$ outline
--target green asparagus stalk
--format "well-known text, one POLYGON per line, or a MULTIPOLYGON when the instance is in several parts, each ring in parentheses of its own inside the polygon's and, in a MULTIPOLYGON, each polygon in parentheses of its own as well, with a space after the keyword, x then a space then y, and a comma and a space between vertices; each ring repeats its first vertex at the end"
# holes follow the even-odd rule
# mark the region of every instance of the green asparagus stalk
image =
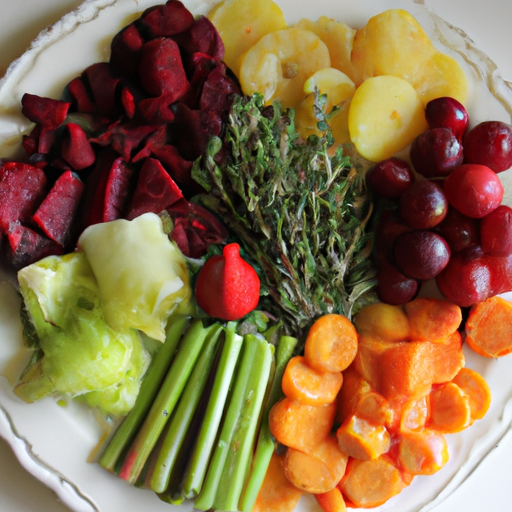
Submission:
POLYGON ((211 394, 197 440, 191 455, 190 461, 183 479, 183 493, 189 499, 195 498, 201 490, 223 415, 224 409, 243 342, 243 337, 235 333, 236 323, 231 322, 226 325, 225 339, 219 363, 211 394))
POLYGON ((198 510, 207 510, 211 508, 226 511, 236 511, 246 478, 251 459, 255 436, 261 409, 267 386, 272 363, 273 347, 264 339, 248 334, 244 339, 242 358, 238 369, 230 402, 224 420, 219 439, 216 445, 203 487, 194 505, 198 510))
POLYGON ((155 465, 152 469, 151 476, 151 487, 157 494, 165 491, 169 483, 171 473, 174 467, 177 458, 195 414, 214 363, 217 352, 219 336, 223 328, 219 323, 210 331, 200 356, 188 381, 172 419, 161 448, 155 465))
POLYGON ((289 360, 292 356, 298 341, 297 338, 289 336, 282 336, 277 347, 276 360, 276 368, 269 396, 266 405, 259 434, 255 453, 249 478, 238 508, 243 512, 251 512, 260 490, 273 453, 277 444, 270 431, 268 421, 268 417, 270 410, 275 403, 283 396, 281 383, 283 374, 289 360))
POLYGON ((167 372, 176 353, 177 347, 189 320, 184 317, 171 318, 171 322, 166 331, 166 339, 151 362, 142 383, 135 405, 120 425, 103 452, 99 462, 105 469, 114 472, 126 447, 131 443, 148 412, 157 394, 161 384, 167 372))
POLYGON ((123 479, 134 484, 137 480, 141 471, 173 411, 181 395, 196 362, 205 340, 211 329, 204 327, 201 320, 195 320, 186 331, 175 358, 149 411, 138 433, 130 447, 123 462, 119 475, 123 479))

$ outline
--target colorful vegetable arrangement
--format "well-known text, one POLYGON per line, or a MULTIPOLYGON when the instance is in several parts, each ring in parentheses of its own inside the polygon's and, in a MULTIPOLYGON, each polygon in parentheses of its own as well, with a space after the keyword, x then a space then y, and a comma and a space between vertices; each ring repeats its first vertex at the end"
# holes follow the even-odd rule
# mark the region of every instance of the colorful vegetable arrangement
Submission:
POLYGON ((483 123, 468 131, 467 80, 456 61, 435 49, 418 22, 403 10, 384 11, 358 30, 324 17, 289 27, 273 1, 224 0, 206 16, 196 18, 177 0, 147 10, 112 39, 110 62, 93 64, 68 84, 61 100, 24 95, 23 112, 35 127, 23 140, 26 162, 3 162, 0 171, 0 230, 4 263, 17 273, 24 302, 25 339, 34 354, 14 391, 28 402, 56 392, 75 396, 122 420, 100 456, 100 465, 135 485, 152 489, 162 500, 175 505, 189 498, 199 510, 292 512, 303 493, 312 493, 325 512, 343 512, 348 507, 376 508, 398 494, 418 476, 438 472, 449 458, 445 435, 461 431, 486 415, 492 395, 483 377, 465 366, 463 342, 485 357, 500 357, 512 351, 509 335, 512 306, 494 294, 510 288, 511 218, 497 173, 510 168, 512 131, 502 122, 483 123), (448 300, 416 297, 420 282, 434 277, 448 300), (393 155, 410 145, 410 164, 393 155), (471 306, 464 322, 461 307, 471 306), (241 14, 251 13, 250 28, 241 14))

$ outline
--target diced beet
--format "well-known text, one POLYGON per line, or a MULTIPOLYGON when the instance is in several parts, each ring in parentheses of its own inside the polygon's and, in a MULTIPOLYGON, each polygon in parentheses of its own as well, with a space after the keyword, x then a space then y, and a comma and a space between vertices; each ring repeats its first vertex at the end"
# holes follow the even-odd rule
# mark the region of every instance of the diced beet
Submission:
POLYGON ((86 134, 80 125, 73 123, 68 123, 64 129, 61 147, 61 157, 75 170, 82 170, 94 164, 95 158, 95 153, 90 142, 89 142, 86 134))
POLYGON ((169 0, 166 4, 154 7, 149 9, 144 12, 140 19, 141 30, 147 33, 148 38, 154 39, 160 37, 172 36, 180 33, 188 29, 194 22, 194 16, 180 1, 174 0, 169 0))
POLYGON ((187 65, 186 71, 189 78, 190 86, 190 90, 187 96, 182 101, 190 108, 198 108, 199 100, 205 80, 213 69, 220 64, 220 61, 204 53, 196 52, 191 57, 187 65))
POLYGON ((212 110, 221 114, 228 113, 233 101, 233 95, 241 93, 240 88, 231 78, 226 75, 226 65, 221 64, 211 71, 204 83, 198 107, 202 110, 212 110))
POLYGON ((139 60, 139 54, 145 40, 140 33, 135 23, 131 23, 115 35, 112 41, 111 46, 110 65, 113 75, 119 77, 130 77, 136 74, 139 60))
POLYGON ((141 56, 139 64, 138 74, 141 84, 147 93, 153 96, 159 96, 166 95, 169 104, 176 101, 186 94, 189 88, 188 80, 183 66, 179 47, 174 41, 168 38, 158 38, 145 43, 141 51, 141 56))
POLYGON ((197 258, 202 256, 207 252, 209 245, 222 243, 228 238, 229 232, 222 222, 213 214, 203 207, 195 203, 190 202, 183 198, 178 201, 171 206, 167 210, 174 222, 174 227, 171 237, 176 243, 182 252, 188 257, 197 258))
POLYGON ((224 59, 225 48, 221 38, 216 28, 206 16, 199 16, 193 25, 185 31, 173 37, 182 51, 187 56, 187 60, 191 58, 193 54, 199 52, 209 55, 218 60, 224 59))
POLYGON ((131 90, 127 87, 123 87, 121 93, 121 102, 123 106, 124 111, 126 115, 130 119, 134 117, 136 109, 136 102, 133 94, 131 90))
POLYGON ((99 114, 107 117, 111 119, 117 119, 121 113, 117 100, 117 89, 120 79, 112 76, 110 72, 110 67, 108 63, 104 62, 100 62, 91 65, 83 72, 82 76, 86 81, 89 86, 96 106, 99 114))
POLYGON ((22 114, 31 121, 42 125, 49 129, 54 129, 60 126, 66 118, 71 103, 66 102, 49 98, 46 98, 31 94, 25 93, 22 98, 22 114))
POLYGON ((19 222, 24 223, 28 221, 39 205, 44 196, 46 189, 47 179, 45 174, 42 170, 27 164, 16 162, 5 162, 2 167, 2 176, 0 182, 0 231, 5 234, 9 232, 12 224, 19 222))
POLYGON ((2 245, 3 258, 12 269, 16 271, 47 256, 54 255, 59 255, 63 253, 62 247, 55 242, 37 233, 28 227, 18 222, 12 225, 7 237, 8 243, 2 245))
POLYGON ((222 121, 219 115, 213 111, 199 110, 193 110, 178 102, 175 109, 175 122, 172 127, 180 152, 183 158, 190 161, 195 160, 202 155, 210 138, 214 135, 219 135, 222 128, 222 121))
POLYGON ((158 160, 151 158, 147 158, 144 162, 141 169, 134 194, 130 206, 127 211, 126 218, 131 220, 147 212, 159 213, 172 205, 177 201, 183 197, 183 195, 180 189, 158 160))
POLYGON ((39 136, 41 128, 40 125, 36 125, 29 134, 23 135, 22 140, 22 145, 25 150, 29 156, 34 154, 38 152, 38 146, 39 136))
POLYGON ((147 124, 159 125, 172 122, 174 119, 174 114, 170 108, 171 101, 164 94, 163 96, 146 98, 138 103, 137 108, 137 116, 140 120, 140 122, 147 124))
POLYGON ((67 246, 72 233, 72 228, 76 212, 84 189, 84 185, 77 175, 69 171, 65 171, 57 180, 33 216, 32 221, 45 233, 47 237, 56 242, 62 246, 67 246))
POLYGON ((191 170, 193 163, 192 161, 186 160, 181 156, 179 150, 174 146, 170 144, 164 144, 166 145, 152 147, 152 155, 160 161, 171 177, 179 183, 181 187, 187 189, 188 192, 194 192, 198 193, 203 191, 199 185, 191 177, 191 170))
POLYGON ((89 139, 89 142, 97 144, 101 146, 110 146, 127 161, 131 160, 132 153, 142 142, 146 137, 156 129, 155 126, 147 125, 139 125, 131 121, 123 123, 122 121, 116 121, 102 134, 98 137, 89 139))
POLYGON ((132 169, 128 165, 122 158, 118 158, 114 162, 110 170, 106 184, 104 201, 103 216, 104 222, 115 220, 122 217, 125 209, 130 197, 133 173, 132 169))
POLYGON ((70 94, 73 99, 73 102, 77 111, 87 113, 95 113, 95 106, 93 101, 90 95, 87 87, 81 77, 76 77, 69 83, 67 87, 70 94))

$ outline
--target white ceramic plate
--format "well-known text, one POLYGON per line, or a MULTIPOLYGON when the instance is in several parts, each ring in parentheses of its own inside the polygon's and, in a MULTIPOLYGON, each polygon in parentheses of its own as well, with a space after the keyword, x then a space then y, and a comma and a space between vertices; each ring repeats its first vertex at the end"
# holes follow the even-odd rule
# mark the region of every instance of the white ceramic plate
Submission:
MULTIPOLYGON (((11 387, 24 363, 24 355, 20 352, 19 300, 13 288, 3 281, 0 285, 0 435, 6 439, 25 468, 57 492, 61 500, 73 511, 129 512, 143 510, 155 512, 170 510, 169 505, 163 503, 151 492, 133 488, 109 474, 96 464, 87 462, 102 433, 102 428, 92 413, 73 404, 63 407, 50 398, 29 406, 19 400, 11 393, 11 387)), ((9 156, 17 152, 20 134, 28 127, 20 114, 20 98, 25 92, 58 98, 64 85, 91 63, 107 59, 109 43, 114 33, 156 0, 87 0, 80 8, 66 16, 50 30, 42 33, 23 57, 13 64, 0 83, 0 156, 9 156)), ((362 26, 369 16, 388 8, 405 7, 420 21, 439 48, 457 58, 473 83, 468 107, 473 123, 486 119, 500 119, 510 123, 512 112, 512 92, 495 71, 493 64, 475 48, 469 40, 412 0, 323 0, 297 3, 293 0, 278 0, 290 25, 305 16, 314 19, 321 15, 327 15, 355 27, 362 26)), ((493 401, 487 416, 461 434, 448 436, 451 457, 449 463, 435 476, 416 478, 412 485, 395 498, 377 510, 400 512, 428 511, 434 508, 458 487, 505 434, 512 422, 512 377, 508 368, 511 359, 487 360, 467 352, 467 365, 479 371, 491 386, 493 401)), ((185 0, 185 4, 196 14, 206 13, 215 1, 185 0)), ((304 499, 299 506, 299 511, 317 510, 313 500, 304 499)), ((512 188, 508 171, 501 176, 510 195, 512 188)), ((183 506, 176 510, 191 510, 192 506, 183 506)))

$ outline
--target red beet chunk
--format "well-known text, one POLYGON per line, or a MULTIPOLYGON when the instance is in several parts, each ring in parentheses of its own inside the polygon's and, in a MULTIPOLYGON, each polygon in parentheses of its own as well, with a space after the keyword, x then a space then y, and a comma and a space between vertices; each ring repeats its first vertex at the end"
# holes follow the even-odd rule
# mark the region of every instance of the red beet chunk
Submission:
POLYGON ((142 48, 138 71, 140 81, 145 91, 152 96, 166 96, 169 104, 175 102, 186 94, 189 88, 189 83, 183 65, 179 48, 175 41, 168 38, 159 38, 147 42, 142 48))
POLYGON ((93 224, 115 220, 122 217, 131 193, 133 171, 123 159, 116 154, 110 147, 99 155, 94 169, 87 181, 83 209, 83 228, 93 224))
POLYGON ((91 114, 95 112, 95 105, 83 80, 80 76, 70 81, 67 87, 70 94, 72 98, 77 111, 91 114))
POLYGON ((65 126, 61 148, 61 157, 75 170, 82 170, 94 164, 95 158, 95 153, 88 139, 86 134, 79 124, 69 123, 65 126))
POLYGON ((187 30, 173 37, 174 40, 179 44, 180 48, 187 57, 187 61, 193 54, 198 52, 206 54, 218 60, 224 59, 225 48, 221 38, 217 30, 208 18, 204 16, 200 16, 196 20, 194 24, 187 30))
POLYGON ((16 162, 8 162, 3 164, 1 169, 0 188, 0 232, 7 234, 11 229, 12 224, 18 222, 24 223, 28 221, 39 205, 44 196, 46 187, 47 180, 44 172, 40 169, 27 164, 16 162))
POLYGON ((83 72, 82 76, 89 87, 98 113, 111 119, 117 119, 121 113, 121 109, 118 104, 117 97, 117 89, 120 79, 111 75, 109 63, 101 62, 90 66, 83 72))
POLYGON ((116 34, 112 41, 111 46, 110 65, 112 73, 116 76, 123 77, 130 77, 136 74, 139 60, 140 52, 145 40, 134 23, 132 23, 116 34))
POLYGON ((3 255, 6 262, 12 269, 18 270, 47 256, 63 254, 63 250, 61 246, 55 242, 37 233, 31 229, 19 223, 11 225, 11 229, 7 236, 8 244, 4 244, 3 249, 4 253, 3 255))
POLYGON ((146 34, 148 38, 153 39, 160 37, 164 37, 173 36, 186 30, 194 24, 194 16, 180 1, 174 0, 170 0, 165 4, 146 10, 141 17, 140 22, 141 30, 146 34))
POLYGON ((174 114, 170 108, 170 102, 165 94, 164 96, 146 98, 138 103, 137 108, 137 115, 140 121, 145 124, 160 125, 174 121, 174 114))
POLYGON ((186 256, 193 258, 198 258, 204 255, 207 251, 210 244, 219 244, 225 241, 229 235, 228 230, 216 216, 201 206, 197 204, 190 202, 183 198, 175 203, 167 210, 174 222, 174 228, 172 232, 171 237, 186 256))
POLYGON ((73 172, 67 171, 60 176, 31 219, 45 234, 49 238, 62 246, 66 246, 69 240, 75 215, 84 189, 84 184, 73 172))
POLYGON ((49 129, 54 129, 60 126, 66 118, 71 103, 66 102, 49 98, 45 98, 35 95, 25 93, 22 98, 22 114, 31 121, 44 126, 49 129))
POLYGON ((220 63, 216 68, 211 71, 204 83, 198 107, 202 110, 212 110, 219 113, 227 113, 232 105, 233 99, 233 95, 240 94, 240 88, 231 78, 226 75, 226 66, 220 63))
POLYGON ((145 160, 141 169, 136 188, 126 218, 131 220, 147 212, 159 213, 172 205, 184 196, 177 185, 158 160, 151 158, 145 160))

